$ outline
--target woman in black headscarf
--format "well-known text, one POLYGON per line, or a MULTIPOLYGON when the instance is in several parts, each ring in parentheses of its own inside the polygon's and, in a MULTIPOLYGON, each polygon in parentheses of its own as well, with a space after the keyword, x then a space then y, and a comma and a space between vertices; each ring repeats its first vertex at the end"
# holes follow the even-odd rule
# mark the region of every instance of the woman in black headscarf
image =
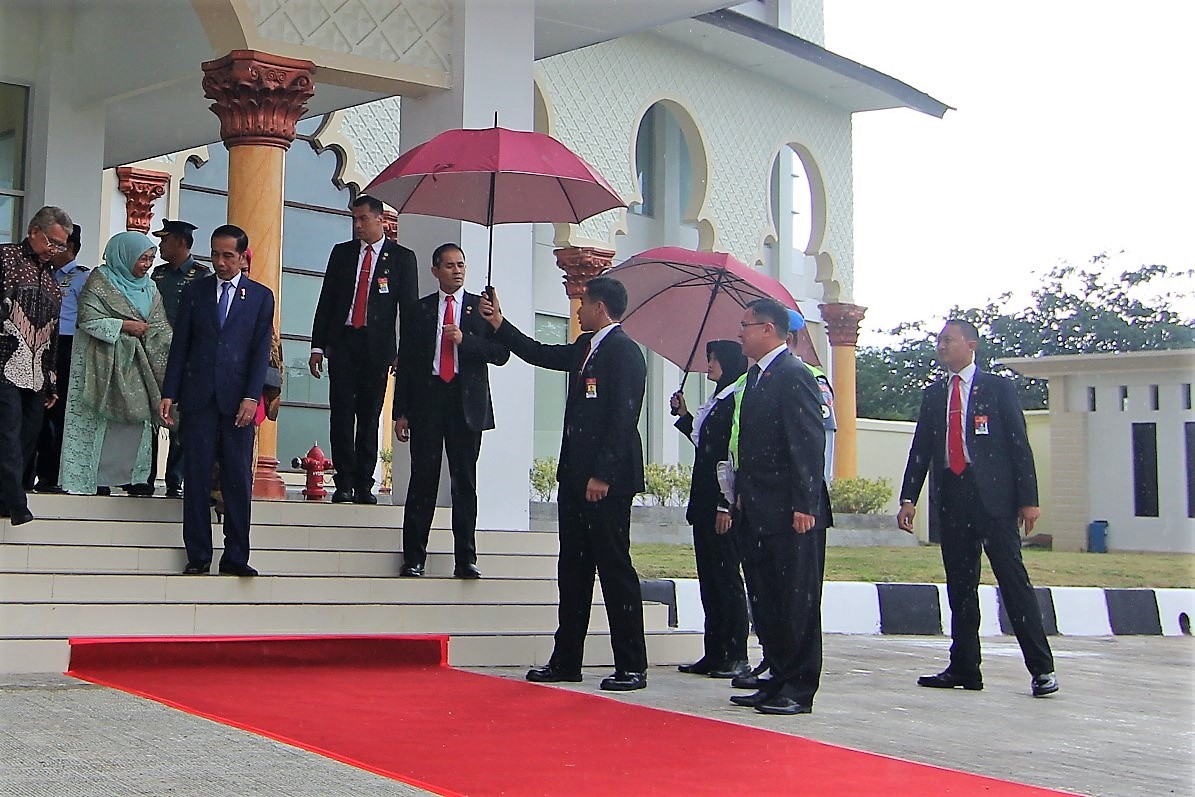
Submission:
POLYGON ((686 519, 692 525, 700 593, 705 615, 704 655, 697 662, 677 667, 682 672, 718 678, 732 678, 749 670, 746 647, 748 628, 746 596, 740 569, 741 559, 737 537, 718 483, 717 463, 727 459, 734 411, 736 383, 747 370, 747 362, 737 341, 715 340, 706 345, 707 376, 717 387, 695 415, 688 413, 683 394, 679 391, 671 397, 672 412, 680 416, 674 425, 692 441, 696 449, 686 519))

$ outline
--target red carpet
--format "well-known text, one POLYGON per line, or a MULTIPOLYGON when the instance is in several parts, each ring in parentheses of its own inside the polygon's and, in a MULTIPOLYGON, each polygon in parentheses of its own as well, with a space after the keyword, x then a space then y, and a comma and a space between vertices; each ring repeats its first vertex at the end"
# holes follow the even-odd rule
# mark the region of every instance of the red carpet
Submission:
MULTIPOLYGON (((219 722, 258 733, 442 795, 567 795, 573 797, 616 795, 883 795, 887 797, 950 795, 1020 797, 1061 793, 861 752, 773 732, 629 704, 597 696, 447 668, 447 637, 219 638, 215 639, 72 639, 71 676, 133 693, 219 722)), ((788 728, 802 718, 776 718, 788 728)))

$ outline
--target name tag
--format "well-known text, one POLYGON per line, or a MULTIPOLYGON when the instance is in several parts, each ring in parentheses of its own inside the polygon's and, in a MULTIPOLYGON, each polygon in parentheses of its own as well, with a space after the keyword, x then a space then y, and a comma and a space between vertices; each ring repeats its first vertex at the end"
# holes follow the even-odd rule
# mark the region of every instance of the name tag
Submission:
POLYGON ((598 391, 597 378, 585 378, 585 397, 588 399, 596 399, 598 396, 598 391))
POLYGON ((379 277, 377 281, 378 289, 379 294, 388 294, 389 292, 388 278, 384 277, 379 277))
POLYGON ((978 415, 974 417, 975 433, 977 435, 989 435, 988 415, 978 415))

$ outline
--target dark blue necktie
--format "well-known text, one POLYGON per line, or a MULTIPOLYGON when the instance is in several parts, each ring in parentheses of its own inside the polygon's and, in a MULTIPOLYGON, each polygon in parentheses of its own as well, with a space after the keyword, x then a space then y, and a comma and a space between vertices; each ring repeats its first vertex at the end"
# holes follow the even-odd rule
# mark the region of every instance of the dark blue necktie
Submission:
POLYGON ((761 368, 757 364, 750 366, 748 373, 748 387, 754 388, 758 383, 761 372, 761 368))
POLYGON ((222 330, 230 308, 232 283, 230 282, 224 282, 221 287, 221 294, 218 307, 219 325, 222 330))

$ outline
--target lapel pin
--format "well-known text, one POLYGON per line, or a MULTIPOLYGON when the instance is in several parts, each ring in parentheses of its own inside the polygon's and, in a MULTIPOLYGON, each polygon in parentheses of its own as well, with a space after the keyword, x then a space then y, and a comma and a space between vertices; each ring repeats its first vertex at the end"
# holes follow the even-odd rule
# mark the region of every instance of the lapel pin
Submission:
POLYGON ((241 301, 246 299, 246 288, 241 286, 240 291, 240 297, 241 301))

